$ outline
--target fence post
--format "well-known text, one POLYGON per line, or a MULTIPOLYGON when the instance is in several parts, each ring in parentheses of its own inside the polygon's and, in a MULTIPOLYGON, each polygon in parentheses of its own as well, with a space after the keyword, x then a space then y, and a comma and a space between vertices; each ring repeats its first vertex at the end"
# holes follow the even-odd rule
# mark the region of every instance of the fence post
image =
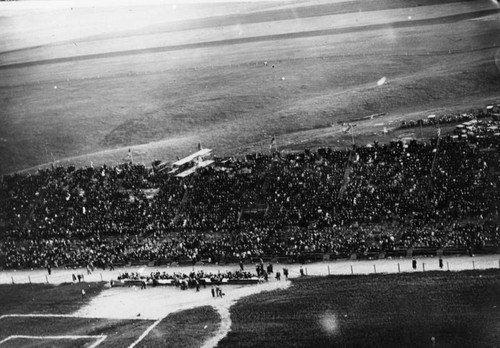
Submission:
POLYGON ((32 277, 28 276, 30 285, 32 282, 31 283, 31 278, 32 277))
POLYGON ((400 265, 398 262, 398 273, 402 272, 400 270, 400 265))
POLYGON ((306 277, 308 275, 307 266, 305 269, 306 277))
POLYGON ((103 281, 103 277, 101 272, 100 275, 101 281, 103 281))
POLYGON ((45 276, 47 284, 49 283, 48 277, 46 274, 45 276))
POLYGON ((472 263, 473 267, 473 270, 475 270, 475 262, 473 259, 472 263))
POLYGON ((328 275, 330 275, 330 267, 328 264, 327 268, 328 266, 328 275))
POLYGON ((449 266, 449 262, 447 262, 447 270, 449 271, 450 270, 449 266))
POLYGON ((374 273, 378 273, 376 271, 376 265, 374 264, 373 263, 374 273))
POLYGON ((351 275, 355 274, 353 272, 353 267, 351 264, 350 268, 351 266, 351 275))
POLYGON ((14 276, 11 276, 12 282, 12 284, 15 284, 13 277, 14 276))
POLYGON ((424 273, 425 271, 425 263, 422 263, 423 271, 424 273))

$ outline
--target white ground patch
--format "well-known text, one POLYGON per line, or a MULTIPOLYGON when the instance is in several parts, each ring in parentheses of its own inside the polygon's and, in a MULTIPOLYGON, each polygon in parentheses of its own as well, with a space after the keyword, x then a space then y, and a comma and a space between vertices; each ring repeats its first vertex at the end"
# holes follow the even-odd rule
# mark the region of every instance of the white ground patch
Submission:
POLYGON ((138 287, 117 287, 104 291, 87 305, 75 313, 76 316, 84 317, 101 318, 132 319, 136 318, 157 320, 165 317, 170 313, 206 305, 211 305, 218 309, 227 309, 240 298, 263 291, 286 288, 290 282, 273 280, 269 282, 255 285, 232 285, 220 286, 225 294, 223 298, 213 298, 209 286, 200 288, 200 293, 192 289, 183 291, 176 287, 163 286, 142 290, 138 287))
POLYGON ((339 332, 339 324, 337 316, 334 312, 328 311, 324 313, 323 314, 319 319, 320 324, 324 332, 328 335, 333 336, 338 334, 339 332))

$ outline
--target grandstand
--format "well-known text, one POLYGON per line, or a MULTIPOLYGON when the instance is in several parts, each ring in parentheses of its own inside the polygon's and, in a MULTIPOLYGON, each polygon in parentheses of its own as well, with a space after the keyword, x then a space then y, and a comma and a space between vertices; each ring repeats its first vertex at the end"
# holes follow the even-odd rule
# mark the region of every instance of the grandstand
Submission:
POLYGON ((257 260, 297 262, 346 258, 377 258, 419 255, 442 255, 498 252, 500 236, 498 221, 500 189, 499 147, 500 139, 496 134, 498 123, 486 116, 479 119, 475 118, 462 127, 457 126, 458 133, 425 141, 393 142, 349 149, 322 148, 314 151, 247 155, 243 158, 217 158, 190 163, 211 153, 209 149, 202 150, 174 163, 173 168, 183 168, 181 172, 153 171, 143 165, 127 164, 114 168, 104 166, 97 168, 54 167, 31 174, 14 174, 3 178, 0 195, 2 201, 0 263, 2 268, 72 267, 90 265, 102 267, 132 264, 164 265, 173 263, 220 262, 253 262, 257 260))

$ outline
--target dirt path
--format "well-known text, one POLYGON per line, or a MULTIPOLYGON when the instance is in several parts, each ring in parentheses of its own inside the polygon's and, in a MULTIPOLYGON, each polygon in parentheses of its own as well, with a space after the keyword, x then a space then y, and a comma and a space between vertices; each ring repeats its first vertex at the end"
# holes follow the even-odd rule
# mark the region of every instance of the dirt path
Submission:
POLYGON ((226 306, 215 306, 221 318, 221 320, 219 328, 215 335, 209 339, 203 344, 202 348, 208 348, 215 347, 219 341, 223 339, 227 335, 231 329, 231 325, 232 323, 230 317, 230 307, 235 303, 231 303, 226 306))

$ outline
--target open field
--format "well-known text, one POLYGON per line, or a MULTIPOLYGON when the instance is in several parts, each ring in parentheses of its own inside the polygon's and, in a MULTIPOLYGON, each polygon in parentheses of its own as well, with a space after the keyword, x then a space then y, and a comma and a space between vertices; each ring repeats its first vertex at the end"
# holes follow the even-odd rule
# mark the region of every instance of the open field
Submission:
POLYGON ((2 347, 37 346, 41 345, 63 347, 79 346, 84 347, 99 341, 100 337, 106 337, 107 342, 113 342, 110 346, 121 347, 130 345, 154 321, 109 319, 97 318, 81 318, 70 315, 104 290, 104 283, 100 283, 62 284, 57 286, 44 284, 30 284, 0 285, 0 340, 2 347), (82 299, 81 288, 85 289, 86 295, 82 299), (11 336, 25 336, 7 339, 11 336), (44 336, 52 337, 47 339, 39 338, 44 336))
POLYGON ((159 319, 152 320, 135 315, 129 319, 80 316, 77 311, 82 307, 88 306, 90 302, 104 291, 105 287, 103 282, 97 283, 63 284, 59 285, 33 284, 0 285, 0 346, 5 347, 78 347, 198 347, 206 340, 214 335, 219 325, 219 316, 211 306, 202 306, 184 311, 179 311, 163 316, 159 319), (86 290, 85 298, 81 297, 81 288, 86 290))
POLYGON ((19 317, 7 316, 0 319, 1 324, 0 333, 0 344, 4 347, 95 347, 197 347, 201 346, 202 342, 213 335, 217 328, 219 319, 215 310, 208 306, 174 313, 158 321, 135 319, 82 318, 74 316, 49 317, 37 316, 29 316, 19 317), (144 338, 138 341, 145 332, 144 338))
POLYGON ((2 343, 2 346, 11 347, 38 347, 45 344, 48 348, 52 346, 59 347, 88 347, 91 343, 104 346, 113 347, 126 347, 133 343, 153 322, 141 320, 129 320, 95 319, 71 317, 5 317, 1 319, 0 342, 6 339, 10 336, 27 336, 25 337, 14 337, 9 339, 2 343), (100 338, 105 338, 102 343, 98 343, 100 338))
MULTIPOLYGON (((312 276, 300 277, 296 268, 290 265, 292 281, 271 279, 268 283, 251 286, 224 286, 225 298, 212 298, 209 288, 183 291, 176 288, 108 288, 102 283, 89 283, 52 285, 42 284, 0 285, 0 341, 2 346, 38 346, 43 345, 61 347, 85 346, 100 347, 190 347, 297 346, 346 346, 431 347, 431 336, 435 338, 438 347, 494 347, 499 338, 500 312, 500 276, 498 268, 452 272, 444 271, 410 271, 402 266, 403 273, 396 274, 397 268, 386 268, 378 262, 376 274, 367 270, 373 266, 372 261, 357 262, 357 269, 367 266, 366 275, 346 275, 349 271, 331 267, 333 276, 319 277, 312 276), (85 299, 81 301, 80 288, 88 289, 85 299)), ((324 263, 305 265, 309 275, 326 274, 324 263)), ((429 270, 437 269, 437 260, 421 259, 419 265, 425 262, 429 270)), ((462 263, 450 258, 456 270, 467 268, 465 256, 462 263)), ((475 259, 477 265, 494 266, 482 257, 475 259)), ((411 261, 398 260, 403 266, 411 261)))
MULTIPOLYGON (((130 3, 90 6, 74 3, 47 8, 28 7, 23 1, 1 5, 0 28, 5 34, 0 40, 0 172, 4 174, 58 160, 63 164, 83 165, 122 162, 130 146, 135 161, 147 163, 153 159, 171 160, 191 152, 199 142, 224 156, 266 150, 271 136, 276 133, 278 147, 285 150, 316 146, 344 146, 340 127, 335 122, 384 112, 384 118, 364 122, 357 130, 360 138, 381 131, 380 122, 390 128, 402 119, 424 115, 428 112, 463 110, 499 101, 500 7, 493 1, 423 1, 365 1, 254 1, 221 3, 212 1, 197 1, 180 5, 167 2, 130 3), (388 79, 386 84, 378 87, 376 83, 383 75, 388 79)), ((390 140, 390 134, 381 140, 390 140)))
POLYGON ((56 314, 67 314, 75 312, 83 305, 102 292, 105 288, 105 282, 97 283, 83 283, 79 285, 69 283, 57 284, 18 284, 12 285, 0 284, 0 315, 13 314, 27 314, 31 313, 56 314), (81 288, 85 289, 86 295, 84 299, 81 298, 81 288))
POLYGON ((231 309, 232 331, 220 343, 218 347, 418 347, 496 347, 500 339, 500 274, 498 270, 476 272, 438 272, 397 275, 342 276, 306 279, 296 279, 288 290, 258 294, 243 299, 231 309))
POLYGON ((209 306, 203 306, 195 308, 173 313, 159 323, 151 333, 140 343, 139 347, 180 347, 184 348, 191 347, 200 347, 207 338, 214 334, 219 325, 220 317, 213 307, 209 306))

